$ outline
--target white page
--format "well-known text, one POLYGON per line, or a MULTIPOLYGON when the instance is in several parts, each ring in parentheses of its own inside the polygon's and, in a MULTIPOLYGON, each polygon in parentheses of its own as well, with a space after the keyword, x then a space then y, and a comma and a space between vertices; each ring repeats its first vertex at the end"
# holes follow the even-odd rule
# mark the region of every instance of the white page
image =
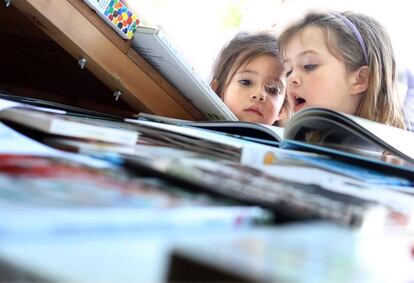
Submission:
POLYGON ((388 126, 381 124, 368 120, 354 117, 350 115, 346 115, 347 117, 356 122, 361 126, 369 131, 374 135, 389 145, 396 150, 401 152, 409 157, 414 161, 414 133, 409 131, 393 127, 388 126))
POLYGON ((68 159, 85 164, 96 167, 107 167, 112 166, 108 163, 100 160, 77 154, 70 153, 58 150, 44 145, 34 140, 27 137, 8 127, 2 123, 0 123, 0 154, 8 154, 23 155, 40 156, 49 157, 64 158, 68 159))

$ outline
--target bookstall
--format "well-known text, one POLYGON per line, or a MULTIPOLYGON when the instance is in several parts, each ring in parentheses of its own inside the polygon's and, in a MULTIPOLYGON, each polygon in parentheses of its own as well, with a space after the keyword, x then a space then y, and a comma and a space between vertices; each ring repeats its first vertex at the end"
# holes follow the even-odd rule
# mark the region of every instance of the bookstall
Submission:
MULTIPOLYGON (((359 158, 319 145, 292 140, 282 140, 284 130, 291 131, 293 137, 310 127, 297 121, 279 132, 259 125, 229 121, 218 131, 214 123, 193 122, 214 117, 194 106, 186 96, 134 49, 140 42, 122 38, 85 3, 93 0, 6 0, 0 7, 0 151, 0 282, 300 282, 411 282, 414 277, 414 248, 413 225, 414 205, 412 168, 399 163, 391 165, 364 156, 359 158), (246 133, 237 132, 244 127, 246 133)), ((341 117, 349 132, 329 131, 334 138, 327 134, 327 143, 345 135, 367 133, 346 117, 332 114, 331 120, 341 117)), ((391 144, 387 149, 412 163, 413 151, 401 151, 401 146, 391 144)), ((200 92, 209 97, 211 105, 220 108, 207 90, 200 92)), ((195 75, 180 64, 188 79, 195 75)), ((171 78, 183 79, 172 70, 171 78)), ((151 39, 159 32, 151 29, 151 39)), ((316 120, 312 117, 301 122, 316 120)))

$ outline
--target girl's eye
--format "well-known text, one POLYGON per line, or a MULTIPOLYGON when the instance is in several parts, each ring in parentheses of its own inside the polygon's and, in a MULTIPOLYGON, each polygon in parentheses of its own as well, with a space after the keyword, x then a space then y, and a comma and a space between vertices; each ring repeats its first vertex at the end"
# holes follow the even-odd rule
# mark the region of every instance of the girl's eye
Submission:
POLYGON ((292 71, 292 70, 288 71, 287 71, 285 76, 288 77, 291 75, 292 71))
POLYGON ((271 94, 272 95, 277 95, 281 93, 280 87, 276 86, 266 86, 265 88, 267 93, 271 94))
POLYGON ((251 81, 246 79, 241 79, 243 80, 239 80, 239 83, 244 86, 248 86, 252 85, 252 82, 251 81))
POLYGON ((311 70, 317 69, 315 68, 319 65, 315 64, 306 64, 305 66, 304 64, 304 69, 308 71, 313 71, 311 70))

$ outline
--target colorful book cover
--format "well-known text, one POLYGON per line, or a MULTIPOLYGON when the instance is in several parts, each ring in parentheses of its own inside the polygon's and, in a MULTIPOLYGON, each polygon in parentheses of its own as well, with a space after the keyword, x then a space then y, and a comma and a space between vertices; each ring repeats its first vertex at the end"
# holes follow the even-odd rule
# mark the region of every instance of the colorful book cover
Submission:
POLYGON ((136 29, 140 22, 138 18, 125 4, 118 0, 84 0, 87 4, 97 12, 97 14, 113 27, 118 34, 125 39, 131 39, 136 29))

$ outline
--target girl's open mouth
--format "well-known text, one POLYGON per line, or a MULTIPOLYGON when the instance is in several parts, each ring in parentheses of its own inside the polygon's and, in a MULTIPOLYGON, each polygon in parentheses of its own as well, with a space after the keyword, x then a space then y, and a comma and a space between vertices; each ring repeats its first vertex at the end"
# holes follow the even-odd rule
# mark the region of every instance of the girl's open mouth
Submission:
POLYGON ((295 112, 299 110, 303 107, 305 102, 306 102, 306 100, 298 96, 294 96, 293 103, 294 101, 294 110, 295 112))

